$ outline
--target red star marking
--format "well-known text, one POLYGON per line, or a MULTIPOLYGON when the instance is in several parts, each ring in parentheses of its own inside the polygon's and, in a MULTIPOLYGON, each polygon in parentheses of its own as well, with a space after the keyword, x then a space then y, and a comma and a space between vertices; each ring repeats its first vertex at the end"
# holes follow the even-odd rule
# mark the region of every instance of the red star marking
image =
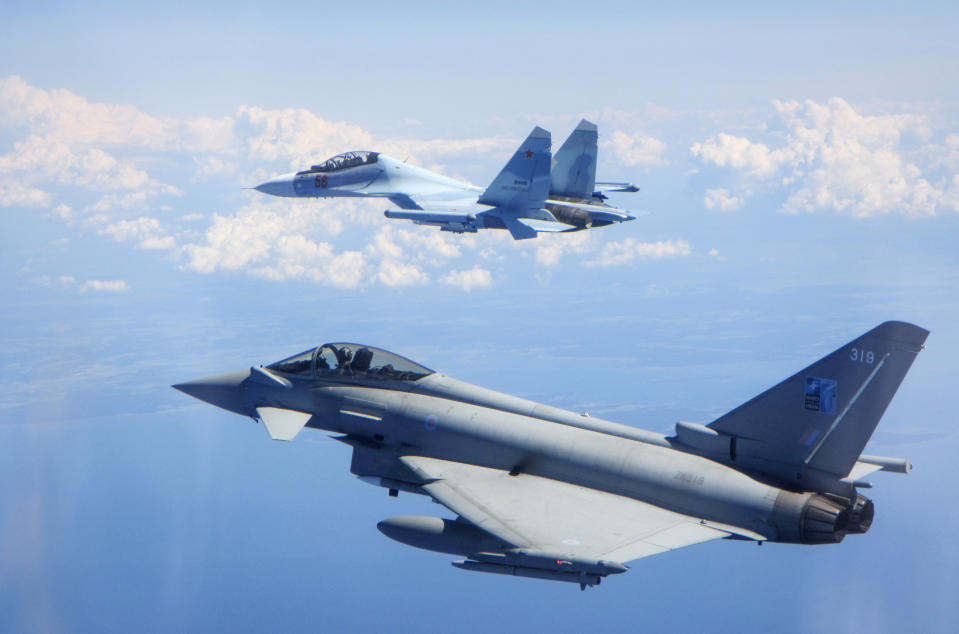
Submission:
POLYGON ((527 158, 531 158, 533 154, 533 152, 529 149, 526 150, 525 154, 527 158))

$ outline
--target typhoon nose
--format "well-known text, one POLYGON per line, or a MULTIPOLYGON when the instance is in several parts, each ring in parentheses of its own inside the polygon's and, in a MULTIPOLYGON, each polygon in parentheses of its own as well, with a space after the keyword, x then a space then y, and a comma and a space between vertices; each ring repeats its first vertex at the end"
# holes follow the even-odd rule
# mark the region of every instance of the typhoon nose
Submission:
POLYGON ((284 197, 295 197, 296 195, 293 185, 295 174, 286 174, 274 178, 262 184, 255 187, 256 190, 270 195, 284 197))
POLYGON ((174 385, 172 387, 195 398, 230 411, 243 415, 250 415, 250 407, 247 402, 245 384, 250 375, 250 370, 233 372, 210 376, 174 385))

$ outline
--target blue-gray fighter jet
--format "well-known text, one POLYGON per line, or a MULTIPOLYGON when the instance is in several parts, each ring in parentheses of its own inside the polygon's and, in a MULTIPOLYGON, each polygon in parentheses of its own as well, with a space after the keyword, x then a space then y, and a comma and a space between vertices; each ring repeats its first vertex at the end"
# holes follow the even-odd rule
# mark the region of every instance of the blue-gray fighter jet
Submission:
POLYGON ((377 152, 365 151, 346 152, 304 171, 279 176, 254 188, 270 195, 288 197, 367 197, 387 199, 401 209, 385 211, 387 218, 410 220, 416 224, 439 226, 441 230, 459 233, 488 229, 507 229, 516 240, 535 238, 539 232, 568 232, 633 220, 635 215, 607 204, 606 192, 636 192, 639 188, 629 183, 597 183, 595 179, 597 152, 597 127, 584 119, 552 158, 550 150, 550 133, 537 126, 489 186, 485 189, 414 166, 377 152))
POLYGON ((874 471, 909 472, 908 460, 861 454, 929 332, 905 322, 885 322, 709 424, 678 422, 673 435, 665 436, 514 397, 459 381, 385 350, 353 343, 328 343, 269 365, 190 381, 174 387, 198 399, 262 422, 273 440, 292 440, 300 433, 335 432, 335 437, 353 448, 351 473, 396 495, 401 491, 428 496, 451 511, 453 518, 401 516, 381 521, 378 526, 384 534, 404 544, 463 557, 452 565, 467 570, 577 583, 584 588, 627 570, 628 561, 716 539, 834 545, 850 534, 866 533, 874 519, 874 503, 859 492, 872 485, 863 479, 874 471))

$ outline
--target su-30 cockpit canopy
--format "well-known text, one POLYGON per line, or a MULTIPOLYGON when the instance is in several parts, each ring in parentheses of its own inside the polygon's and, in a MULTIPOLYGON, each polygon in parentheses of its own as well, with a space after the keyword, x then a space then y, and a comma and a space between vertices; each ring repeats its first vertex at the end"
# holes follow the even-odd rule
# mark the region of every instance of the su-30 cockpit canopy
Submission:
POLYGON ((329 343, 277 362, 267 366, 268 369, 283 374, 297 376, 305 378, 352 377, 360 379, 414 381, 433 373, 433 371, 400 356, 384 350, 360 344, 346 343, 329 343))
POLYGON ((319 164, 313 165, 310 170, 298 173, 302 174, 320 172, 331 172, 362 165, 367 165, 376 163, 378 159, 379 153, 370 151, 350 151, 335 156, 319 164))

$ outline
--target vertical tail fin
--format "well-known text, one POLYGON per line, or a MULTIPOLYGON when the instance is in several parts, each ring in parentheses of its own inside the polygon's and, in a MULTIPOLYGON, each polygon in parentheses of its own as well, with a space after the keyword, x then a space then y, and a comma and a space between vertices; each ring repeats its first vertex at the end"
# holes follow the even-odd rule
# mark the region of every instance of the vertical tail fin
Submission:
POLYGON ((583 119, 554 155, 550 176, 550 195, 582 199, 591 199, 595 189, 596 166, 598 151, 598 140, 597 125, 583 119))
POLYGON ((738 460, 745 462, 752 458, 779 463, 801 471, 807 467, 843 477, 850 472, 927 337, 929 331, 908 323, 891 321, 880 325, 711 423, 708 427, 734 438, 738 460))
POLYGON ((481 204, 489 205, 506 210, 524 212, 528 209, 542 209, 549 192, 549 173, 551 158, 550 148, 551 140, 549 132, 537 126, 520 146, 513 156, 477 201, 481 204))

